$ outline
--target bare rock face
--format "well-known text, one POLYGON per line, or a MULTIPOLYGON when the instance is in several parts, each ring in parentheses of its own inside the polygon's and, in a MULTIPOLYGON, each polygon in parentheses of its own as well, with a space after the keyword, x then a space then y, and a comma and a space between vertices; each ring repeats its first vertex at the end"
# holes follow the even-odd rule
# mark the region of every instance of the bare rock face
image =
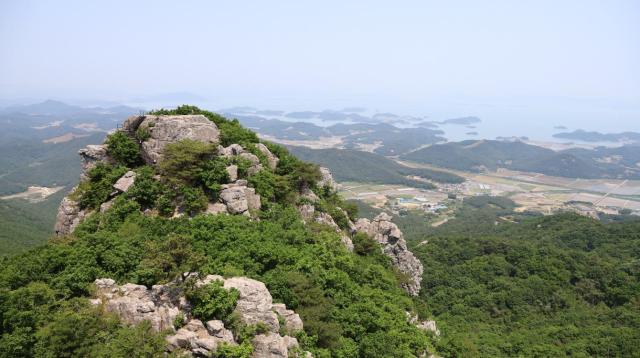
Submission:
POLYGON ((274 333, 268 333, 266 334, 261 334, 254 337, 252 344, 254 348, 253 357, 256 358, 288 358, 290 350, 295 350, 299 346, 296 338, 285 336, 283 337, 274 333))
POLYGON ((166 339, 170 350, 183 349, 191 351, 194 354, 200 356, 210 356, 210 352, 215 352, 221 344, 237 345, 234 339, 233 334, 230 330, 226 329, 221 321, 208 321, 206 327, 200 320, 192 319, 185 326, 178 329, 176 333, 167 337, 166 339))
POLYGON ((112 187, 120 192, 127 192, 132 185, 134 184, 136 176, 136 173, 132 171, 127 171, 121 178, 120 177, 112 187))
POLYGON ((137 324, 148 320, 155 331, 173 330, 173 322, 180 312, 180 306, 179 297, 171 297, 168 286, 156 285, 150 290, 141 285, 127 284, 120 286, 116 284, 114 280, 110 279, 97 279, 95 283, 97 290, 96 294, 99 301, 93 303, 102 303, 107 311, 118 314, 122 321, 128 324, 137 324))
POLYGON ((228 174, 230 183, 231 182, 235 182, 238 178, 238 169, 237 165, 231 165, 225 168, 228 174))
POLYGON ((337 190, 337 184, 334 179, 331 172, 328 168, 324 167, 320 167, 320 172, 322 176, 318 184, 319 187, 323 187, 327 186, 331 188, 333 190, 337 190))
POLYGON ((270 151, 267 147, 267 146, 262 143, 257 143, 259 144, 256 144, 257 149, 267 157, 268 165, 271 170, 275 170, 279 161, 279 158, 278 158, 272 153, 270 151))
POLYGON ((226 214, 227 212, 227 207, 225 204, 219 203, 209 203, 205 212, 209 214, 217 215, 220 214, 226 214))
POLYGON ((381 213, 371 222, 367 219, 359 219, 355 224, 355 229, 360 232, 364 232, 377 241, 382 247, 383 252, 392 259, 392 263, 398 268, 398 270, 408 276, 410 282, 403 284, 403 288, 412 296, 417 296, 420 289, 420 284, 422 279, 423 267, 419 260, 408 250, 402 233, 396 225, 391 222, 391 217, 385 213, 381 213))
POLYGON ((128 119, 129 123, 125 123, 125 127, 131 133, 141 128, 149 133, 149 138, 141 144, 141 153, 143 158, 147 164, 157 164, 161 159, 164 148, 167 144, 177 142, 181 140, 188 139, 205 143, 217 143, 219 139, 219 130, 215 124, 202 115, 146 115, 141 117, 139 116, 128 119))
MULTIPOLYGON (((96 298, 91 300, 91 304, 102 305, 107 312, 117 313, 125 324, 137 324, 145 320, 150 322, 153 329, 158 332, 165 331, 173 332, 166 337, 168 352, 183 350, 194 356, 211 356, 223 344, 237 345, 232 332, 226 328, 221 320, 212 320, 205 323, 190 316, 191 307, 183 295, 182 289, 175 284, 155 285, 150 289, 140 285, 131 284, 117 285, 113 279, 96 279, 96 298), (173 324, 180 313, 185 319, 187 324, 176 329, 173 324)), ((254 348, 254 357, 297 357, 300 351, 297 340, 291 337, 278 335, 280 329, 278 314, 284 318, 286 332, 294 333, 303 329, 302 321, 298 314, 281 304, 273 304, 271 296, 264 283, 244 277, 235 277, 226 279, 217 275, 209 275, 203 279, 195 282, 197 287, 216 281, 222 282, 225 289, 236 289, 240 292, 235 311, 244 324, 265 324, 270 332, 257 336, 253 342, 254 348)))
POLYGON ((245 195, 247 199, 248 209, 251 210, 259 210, 261 207, 261 199, 260 195, 255 193, 255 188, 245 187, 245 195))
POLYGON ((292 310, 288 310, 284 304, 272 304, 272 310, 279 316, 284 320, 284 326, 286 331, 290 334, 303 330, 303 323, 299 315, 292 310))
POLYGON ((88 179, 88 172, 97 165, 98 162, 110 162, 111 160, 107 153, 107 146, 104 144, 100 145, 89 145, 84 148, 79 150, 78 153, 81 157, 82 161, 81 168, 81 180, 84 180, 88 179))
POLYGON ((219 197, 226 206, 229 213, 234 214, 241 214, 248 210, 248 203, 247 198, 245 192, 245 187, 236 186, 230 187, 221 190, 219 197))
POLYGON ((232 144, 227 147, 218 146, 218 155, 225 157, 230 157, 239 155, 245 152, 244 148, 241 145, 237 144, 232 144))
POLYGON ((83 210, 80 209, 79 203, 71 199, 68 197, 64 197, 59 207, 54 228, 56 235, 66 235, 72 233, 82 220, 83 220, 87 213, 83 210))
POLYGON ((436 336, 440 336, 440 331, 437 327, 436 322, 432 320, 425 320, 427 321, 423 321, 416 325, 416 327, 425 331, 429 332, 433 332, 436 336))
POLYGON ((234 184, 229 184, 223 185, 220 194, 220 199, 225 206, 227 211, 232 214, 243 214, 248 215, 248 210, 259 210, 261 207, 261 199, 260 195, 255 193, 255 189, 246 186, 247 184, 245 180, 239 180, 234 184))
POLYGON ((272 309, 272 298, 264 283, 244 277, 235 277, 224 280, 223 288, 227 289, 236 288, 240 293, 235 310, 240 316, 242 321, 246 324, 250 325, 252 324, 263 323, 268 327, 271 332, 279 332, 279 322, 276 314, 272 309))

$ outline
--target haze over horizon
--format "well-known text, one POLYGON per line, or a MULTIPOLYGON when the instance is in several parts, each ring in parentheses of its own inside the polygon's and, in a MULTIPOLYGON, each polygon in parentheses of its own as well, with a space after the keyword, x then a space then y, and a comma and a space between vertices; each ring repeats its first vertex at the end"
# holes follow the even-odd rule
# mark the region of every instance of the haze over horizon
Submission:
POLYGON ((292 1, 227 3, 189 2, 189 6, 166 1, 112 2, 99 4, 76 1, 17 1, 0 4, 0 98, 14 100, 21 98, 127 102, 164 93, 189 92, 203 97, 199 104, 215 109, 245 104, 267 109, 308 110, 362 106, 374 110, 426 116, 434 120, 470 115, 479 116, 489 125, 514 135, 540 132, 556 125, 612 132, 640 129, 640 10, 640 3, 633 1, 538 1, 529 3, 502 1, 479 2, 461 1, 443 3, 410 1, 397 4, 378 2, 326 2, 311 4, 292 1), (515 121, 515 128, 504 128, 515 121))

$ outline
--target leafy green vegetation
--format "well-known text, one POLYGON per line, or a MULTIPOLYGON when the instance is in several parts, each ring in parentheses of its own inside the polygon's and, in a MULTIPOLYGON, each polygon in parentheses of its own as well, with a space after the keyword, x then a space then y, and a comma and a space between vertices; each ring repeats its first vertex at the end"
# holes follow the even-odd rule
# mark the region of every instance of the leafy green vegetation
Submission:
POLYGON ((228 290, 224 289, 221 281, 215 281, 199 287, 192 287, 186 291, 186 297, 193 306, 192 310, 192 314, 204 322, 214 319, 221 320, 225 322, 229 322, 229 317, 235 308, 240 293, 235 289, 228 290))
POLYGON ((107 145, 107 153, 119 164, 125 166, 134 166, 141 162, 139 145, 123 131, 116 131, 116 132, 108 136, 105 142, 107 145))
POLYGON ((120 166, 111 166, 107 164, 98 163, 95 167, 88 171, 89 180, 80 183, 72 195, 73 197, 77 197, 81 208, 86 208, 95 209, 108 199, 113 190, 112 186, 119 178, 127 172, 127 168, 120 166))

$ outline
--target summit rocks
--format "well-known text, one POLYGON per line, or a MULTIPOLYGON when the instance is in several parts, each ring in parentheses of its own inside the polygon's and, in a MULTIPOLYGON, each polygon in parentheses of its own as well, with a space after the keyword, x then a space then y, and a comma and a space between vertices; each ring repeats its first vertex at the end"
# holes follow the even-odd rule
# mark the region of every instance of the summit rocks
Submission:
POLYGON ((220 132, 215 124, 202 115, 181 115, 177 116, 169 115, 147 115, 127 118, 122 128, 129 133, 135 133, 139 131, 147 132, 148 138, 141 143, 141 153, 143 158, 147 164, 156 164, 162 159, 162 151, 167 144, 186 139, 207 143, 218 143, 220 132))

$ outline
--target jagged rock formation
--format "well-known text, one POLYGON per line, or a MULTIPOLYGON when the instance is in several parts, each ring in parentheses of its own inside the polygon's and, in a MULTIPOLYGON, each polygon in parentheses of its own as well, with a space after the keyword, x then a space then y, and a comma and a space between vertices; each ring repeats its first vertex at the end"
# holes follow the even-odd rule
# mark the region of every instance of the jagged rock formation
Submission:
POLYGON ((331 172, 328 168, 324 167, 320 167, 320 170, 322 177, 318 184, 321 187, 327 186, 331 188, 333 190, 337 190, 337 184, 334 179, 331 172))
MULTIPOLYGON (((215 124, 202 115, 145 115, 126 118, 121 130, 132 137, 137 136, 145 139, 140 142, 141 155, 147 164, 155 165, 161 160, 163 150, 167 144, 186 139, 208 143, 217 143, 219 139, 219 130, 215 124), (137 135, 141 130, 145 135, 137 135)), ((231 165, 227 167, 230 183, 223 185, 219 201, 208 205, 206 213, 217 214, 225 213, 250 215, 250 211, 261 209, 261 199, 253 188, 248 187, 247 180, 238 180, 238 165, 231 165)), ((67 196, 60 205, 54 227, 58 235, 71 234, 83 218, 91 213, 80 209, 79 203, 67 196)), ((90 145, 79 151, 82 161, 82 169, 81 180, 88 180, 87 173, 100 162, 111 163, 115 162, 109 157, 106 144, 100 145, 90 145)), ((263 169, 259 158, 246 150, 239 144, 232 144, 227 147, 218 146, 218 155, 231 158, 236 156, 248 160, 251 164, 247 171, 249 175, 253 175, 263 169)), ((125 192, 135 183, 136 172, 129 171, 113 185, 114 191, 113 195, 125 192)), ((255 146, 266 156, 269 167, 275 168, 279 160, 264 144, 259 143, 255 146)), ((100 205, 100 212, 104 212, 110 208, 114 201, 111 200, 100 205)))
MULTIPOLYGON (((96 286, 96 298, 91 300, 94 305, 101 305, 109 312, 115 313, 127 324, 136 324, 148 320, 155 331, 167 331, 174 332, 166 337, 168 351, 185 350, 196 356, 210 356, 222 344, 237 345, 236 341, 231 331, 225 327, 223 322, 218 320, 203 322, 190 316, 191 306, 184 296, 181 287, 175 283, 164 285, 155 285, 150 289, 140 285, 131 284, 117 285, 113 279, 98 279, 94 282, 96 286), (181 314, 185 319, 185 325, 176 329, 174 322, 181 314)), ((196 282, 196 287, 216 281, 222 282, 225 289, 236 289, 240 294, 234 311, 243 323, 250 325, 262 323, 267 327, 268 332, 256 335, 252 342, 254 349, 253 357, 285 357, 296 356, 299 351, 297 339, 287 335, 282 336, 278 333, 281 329, 278 315, 283 319, 285 332, 292 334, 303 329, 303 324, 298 314, 281 304, 273 304, 271 296, 264 283, 244 277, 234 277, 226 279, 216 275, 210 275, 196 282)))
POLYGON ((262 143, 257 143, 256 146, 259 151, 267 157, 267 159, 268 165, 270 169, 275 170, 279 162, 279 158, 278 158, 270 152, 270 151, 267 147, 267 146, 262 143))
POLYGON ((60 204, 54 226, 54 230, 57 235, 65 235, 73 232, 78 225, 86 215, 86 211, 81 210, 78 202, 68 197, 65 197, 60 204))
POLYGON ((186 139, 208 143, 217 143, 219 140, 219 130, 215 124, 202 115, 181 115, 177 116, 167 115, 147 115, 143 116, 136 116, 128 118, 123 125, 123 129, 130 133, 136 133, 138 130, 147 132, 148 138, 141 143, 141 153, 143 158, 147 164, 156 164, 161 160, 164 147, 168 144, 186 139))
POLYGON ((399 271, 407 275, 409 282, 402 284, 403 288, 412 296, 417 296, 419 292, 422 279, 423 267, 421 263, 408 249, 402 233, 398 227, 391 221, 391 216, 385 213, 381 213, 372 221, 365 219, 359 219, 355 224, 355 229, 360 232, 363 232, 376 240, 382 247, 384 253, 391 258, 393 264, 397 267, 399 271))
POLYGON ((78 153, 81 157, 82 161, 81 170, 81 180, 85 180, 88 179, 87 175, 88 171, 95 167, 98 162, 112 162, 107 153, 107 146, 104 144, 100 145, 88 145, 84 148, 79 150, 78 153))

